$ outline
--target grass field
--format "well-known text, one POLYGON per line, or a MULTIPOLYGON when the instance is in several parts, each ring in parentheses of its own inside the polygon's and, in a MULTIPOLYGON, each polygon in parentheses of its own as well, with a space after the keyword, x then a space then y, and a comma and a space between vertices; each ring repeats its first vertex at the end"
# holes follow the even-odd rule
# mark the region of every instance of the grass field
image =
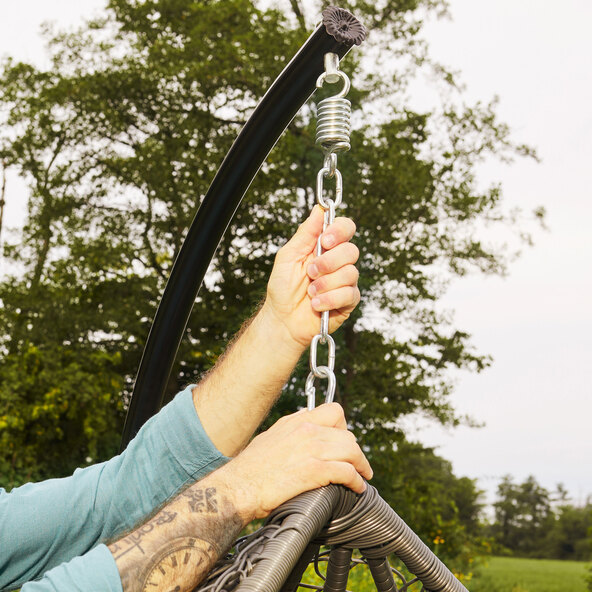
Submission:
POLYGON ((487 563, 473 579, 469 586, 470 592, 586 592, 587 588, 585 580, 588 565, 582 562, 495 557, 489 559, 487 563))
MULTIPOLYGON (((470 592, 587 592, 587 585, 585 579, 589 564, 580 562, 494 557, 488 560, 486 565, 479 568, 479 571, 467 585, 470 592)), ((369 570, 364 567, 358 567, 353 569, 350 575, 347 588, 353 592, 376 592, 369 570)), ((314 570, 310 567, 307 571, 304 581, 318 585, 323 585, 314 574, 314 570)), ((410 590, 417 592, 421 587, 413 586, 410 590)))

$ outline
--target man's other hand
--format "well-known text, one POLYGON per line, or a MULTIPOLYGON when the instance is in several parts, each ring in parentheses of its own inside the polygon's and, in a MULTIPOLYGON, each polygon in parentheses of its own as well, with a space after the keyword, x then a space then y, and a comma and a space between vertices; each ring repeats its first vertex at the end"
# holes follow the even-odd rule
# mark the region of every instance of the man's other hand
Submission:
POLYGON ((359 250, 351 241, 356 229, 354 222, 350 218, 340 217, 323 232, 322 245, 325 251, 319 258, 315 253, 316 244, 323 227, 323 209, 316 205, 308 219, 303 222, 291 240, 278 251, 268 285, 267 298, 261 313, 269 315, 284 328, 291 339, 301 347, 306 347, 319 331, 321 312, 330 311, 329 331, 333 332, 346 320, 360 301, 360 292, 357 285, 359 273, 355 266, 359 256, 359 250))
POLYGON ((234 459, 214 474, 222 480, 245 524, 255 518, 263 518, 282 503, 303 492, 333 483, 342 484, 359 493, 366 489, 365 479, 370 479, 373 473, 369 463, 352 433, 347 430, 343 409, 336 402, 319 406, 310 412, 304 410, 282 418, 267 431, 259 435, 234 459))

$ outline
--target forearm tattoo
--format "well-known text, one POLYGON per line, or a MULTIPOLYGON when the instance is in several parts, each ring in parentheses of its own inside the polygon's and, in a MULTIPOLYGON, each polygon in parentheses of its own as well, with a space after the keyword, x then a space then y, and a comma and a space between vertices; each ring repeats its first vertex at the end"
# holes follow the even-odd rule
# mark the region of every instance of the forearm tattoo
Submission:
POLYGON ((205 577, 222 553, 228 549, 242 527, 242 522, 232 504, 220 495, 215 487, 199 488, 196 484, 183 492, 151 519, 121 539, 109 545, 119 570, 124 592, 190 592, 205 577))

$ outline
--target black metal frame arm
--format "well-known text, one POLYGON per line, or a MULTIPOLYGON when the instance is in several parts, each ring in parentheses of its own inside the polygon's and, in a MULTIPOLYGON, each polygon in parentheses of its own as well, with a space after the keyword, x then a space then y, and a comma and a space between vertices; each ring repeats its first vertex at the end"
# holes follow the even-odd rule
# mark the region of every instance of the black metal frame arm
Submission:
POLYGON ((281 73, 261 100, 230 149, 206 194, 175 262, 150 331, 136 379, 123 433, 121 447, 122 451, 145 422, 161 408, 169 377, 196 297, 206 272, 222 237, 249 187, 265 159, 297 112, 314 91, 317 78, 324 70, 323 58, 326 53, 333 52, 342 58, 355 43, 359 43, 358 38, 349 39, 329 22, 318 27, 281 73))

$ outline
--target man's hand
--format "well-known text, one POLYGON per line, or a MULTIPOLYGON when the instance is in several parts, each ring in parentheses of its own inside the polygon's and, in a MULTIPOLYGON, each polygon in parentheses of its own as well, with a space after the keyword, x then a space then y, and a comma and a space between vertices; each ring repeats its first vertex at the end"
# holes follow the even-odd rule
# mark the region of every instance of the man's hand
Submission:
POLYGON ((303 492, 331 483, 343 484, 358 492, 365 490, 364 478, 372 478, 372 469, 351 433, 347 431, 342 408, 336 403, 322 405, 312 411, 304 411, 282 418, 266 432, 260 435, 235 459, 182 492, 153 517, 134 531, 109 545, 121 577, 123 592, 169 592, 173 590, 191 590, 200 582, 246 524, 256 517, 262 518, 282 503, 303 492))
POLYGON ((323 232, 321 245, 327 251, 317 258, 315 254, 316 243, 323 226, 323 210, 316 205, 309 218, 303 222, 294 236, 277 254, 273 270, 268 284, 267 297, 262 313, 270 313, 286 330, 291 339, 302 347, 308 346, 313 336, 319 332, 320 316, 323 311, 330 311, 329 331, 333 332, 347 319, 360 300, 360 294, 357 284, 359 274, 355 266, 359 256, 359 249, 350 242, 357 228, 351 219, 340 217, 323 232))
POLYGON ((350 241, 355 231, 355 224, 347 218, 339 218, 323 233, 322 244, 328 250, 319 257, 315 257, 315 247, 323 225, 323 211, 317 206, 291 239, 279 252, 269 281, 266 301, 262 308, 204 380, 194 390, 195 407, 205 430, 218 449, 228 456, 234 456, 245 446, 266 415, 311 339, 319 332, 321 311, 331 310, 330 331, 335 330, 349 315, 361 298, 357 287, 358 273, 354 265, 359 255, 358 249, 350 241))
POLYGON ((352 433, 347 430, 343 409, 338 403, 322 404, 310 412, 304 410, 282 418, 268 430, 258 436, 233 460, 218 471, 218 477, 226 481, 228 490, 234 499, 233 503, 245 523, 255 518, 263 518, 282 503, 303 492, 333 483, 342 484, 361 494, 366 488, 364 480, 373 477, 372 469, 352 433))

